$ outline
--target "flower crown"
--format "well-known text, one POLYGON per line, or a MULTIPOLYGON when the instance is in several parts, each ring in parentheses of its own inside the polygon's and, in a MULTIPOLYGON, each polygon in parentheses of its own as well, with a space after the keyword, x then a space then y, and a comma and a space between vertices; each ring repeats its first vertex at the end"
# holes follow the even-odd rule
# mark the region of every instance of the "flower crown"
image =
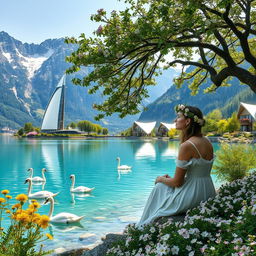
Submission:
POLYGON ((184 116, 190 118, 200 125, 201 126, 205 125, 204 124, 204 120, 200 118, 195 114, 189 111, 189 107, 188 109, 185 105, 182 104, 178 104, 180 105, 175 106, 175 109, 176 113, 181 112, 182 112, 184 116))

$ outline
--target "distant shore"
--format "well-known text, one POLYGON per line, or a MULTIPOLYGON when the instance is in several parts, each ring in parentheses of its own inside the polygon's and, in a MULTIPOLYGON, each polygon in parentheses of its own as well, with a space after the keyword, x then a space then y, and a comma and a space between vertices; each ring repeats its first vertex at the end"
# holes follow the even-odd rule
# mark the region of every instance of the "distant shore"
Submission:
MULTIPOLYGON (((174 141, 179 141, 179 138, 161 137, 163 136, 151 137, 146 137, 148 136, 143 137, 133 136, 113 135, 98 135, 100 136, 94 135, 88 135, 86 134, 80 135, 58 134, 51 135, 47 136, 43 135, 18 136, 12 133, 0 133, 0 135, 11 136, 21 139, 25 138, 26 139, 89 139, 87 140, 94 139, 103 139, 116 138, 127 139, 138 140, 151 141, 155 140, 174 141)), ((220 141, 230 143, 250 143, 254 144, 256 143, 256 139, 251 139, 247 138, 244 140, 242 140, 235 138, 228 139, 222 136, 208 136, 207 138, 212 142, 214 142, 219 143, 220 141)))

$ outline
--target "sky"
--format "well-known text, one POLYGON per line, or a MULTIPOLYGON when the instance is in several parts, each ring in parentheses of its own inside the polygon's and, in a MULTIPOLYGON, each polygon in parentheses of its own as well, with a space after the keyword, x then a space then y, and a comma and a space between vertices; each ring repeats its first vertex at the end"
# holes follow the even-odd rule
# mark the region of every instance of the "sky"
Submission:
POLYGON ((97 29, 100 23, 92 22, 90 19, 91 14, 95 14, 99 8, 103 8, 109 12, 113 10, 120 10, 125 8, 124 3, 117 0, 0 0, 1 11, 0 20, 0 31, 4 31, 14 38, 23 42, 24 43, 40 43, 47 39, 59 38, 69 36, 73 36, 78 37, 81 33, 85 33, 88 36, 92 35, 92 32, 97 29))

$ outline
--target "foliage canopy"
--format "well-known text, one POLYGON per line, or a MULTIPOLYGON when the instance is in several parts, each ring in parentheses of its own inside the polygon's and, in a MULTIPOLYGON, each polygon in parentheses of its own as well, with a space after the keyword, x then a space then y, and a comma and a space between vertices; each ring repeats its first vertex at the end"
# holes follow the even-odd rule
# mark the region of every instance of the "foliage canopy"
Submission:
POLYGON ((79 48, 66 59, 73 64, 66 72, 70 73, 77 72, 82 66, 93 66, 92 71, 82 79, 73 79, 74 84, 90 87, 89 92, 94 93, 99 89, 106 97, 103 103, 95 104, 95 108, 105 114, 98 114, 97 119, 116 112, 120 113, 120 117, 130 114, 138 113, 141 109, 142 99, 148 96, 147 86, 154 84, 154 76, 160 74, 161 67, 168 68, 180 64, 184 67, 191 65, 195 67, 190 73, 186 73, 184 69, 175 81, 176 86, 180 86, 187 80, 191 81, 189 85, 193 95, 197 93, 201 84, 210 78, 212 82, 205 92, 215 91, 218 87, 228 85, 228 80, 235 76, 240 82, 249 86, 256 93, 256 32, 255 28, 256 10, 256 0, 158 0, 124 0, 128 6, 124 11, 112 11, 108 16, 104 9, 99 9, 96 14, 91 16, 92 20, 101 24, 94 33, 96 37, 87 37, 82 33, 79 38, 68 38, 65 42, 78 44, 79 48), (193 60, 193 56, 200 56, 197 61, 193 60))

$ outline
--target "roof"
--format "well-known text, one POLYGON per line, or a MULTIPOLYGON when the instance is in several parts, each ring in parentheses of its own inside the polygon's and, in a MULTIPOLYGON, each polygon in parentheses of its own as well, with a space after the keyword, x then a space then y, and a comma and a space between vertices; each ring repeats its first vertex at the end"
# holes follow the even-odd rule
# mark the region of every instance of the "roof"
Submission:
POLYGON ((159 127, 162 125, 168 129, 169 130, 175 128, 176 128, 176 127, 175 123, 167 123, 161 122, 159 127))
POLYGON ((135 121, 134 123, 142 129, 146 134, 150 134, 154 128, 156 124, 156 121, 152 122, 148 122, 146 123, 135 121))
POLYGON ((239 116, 243 109, 242 108, 242 107, 246 109, 251 115, 254 119, 255 121, 256 119, 256 105, 244 103, 242 102, 240 102, 240 105, 238 113, 239 116))

